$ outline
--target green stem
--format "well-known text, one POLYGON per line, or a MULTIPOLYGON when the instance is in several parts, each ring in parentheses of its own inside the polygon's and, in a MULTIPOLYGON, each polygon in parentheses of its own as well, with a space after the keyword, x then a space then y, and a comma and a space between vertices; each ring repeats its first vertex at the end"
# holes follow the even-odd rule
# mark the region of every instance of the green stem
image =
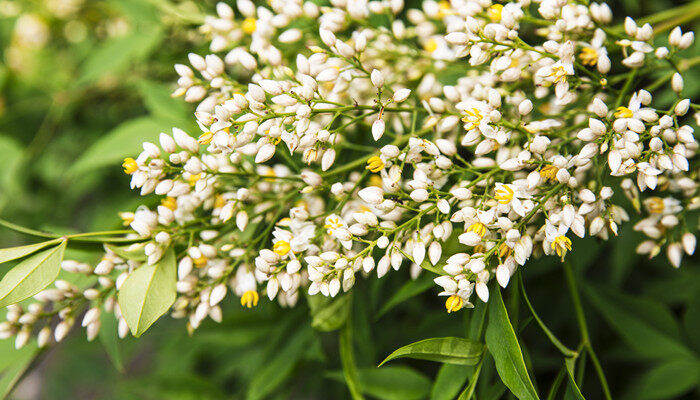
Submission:
POLYGON ((3 219, 0 219, 0 225, 20 233, 32 236, 50 239, 64 238, 81 242, 108 243, 122 243, 135 242, 143 240, 138 238, 134 239, 130 238, 89 238, 97 236, 122 235, 132 233, 134 232, 131 230, 120 230, 93 232, 75 234, 67 235, 63 235, 40 231, 19 225, 3 219))

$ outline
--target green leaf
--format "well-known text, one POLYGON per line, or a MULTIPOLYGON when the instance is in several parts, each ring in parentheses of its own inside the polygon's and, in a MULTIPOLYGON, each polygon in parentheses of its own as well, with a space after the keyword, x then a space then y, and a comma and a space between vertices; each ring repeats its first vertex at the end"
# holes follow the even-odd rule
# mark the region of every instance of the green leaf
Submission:
POLYGON ((585 399, 576 383, 574 374, 575 368, 575 358, 565 358, 565 366, 568 378, 571 391, 574 395, 576 399, 581 400, 585 400, 585 399))
MULTIPOLYGON (((424 399, 429 395, 431 383, 429 379, 422 374, 408 367, 386 367, 381 369, 371 368, 365 368, 358 370, 358 375, 361 389, 363 394, 377 398, 381 400, 417 400, 424 399)), ((341 382, 345 382, 342 373, 336 372, 331 372, 326 375, 330 378, 341 382)))
POLYGON ((313 328, 323 332, 327 332, 339 329, 347 320, 351 310, 351 296, 346 294, 333 299, 330 299, 324 296, 309 296, 310 307, 313 318, 311 324, 313 328))
POLYGON ((688 357, 693 353, 681 342, 678 324, 665 307, 649 299, 638 299, 615 291, 587 286, 583 288, 590 301, 609 324, 632 349, 639 354, 648 358, 665 359, 676 357, 688 357))
POLYGON ((363 400, 360 387, 357 369, 355 364, 352 337, 352 327, 351 323, 347 323, 343 328, 339 336, 339 349, 343 370, 343 374, 347 385, 353 399, 356 400, 363 400))
POLYGON ((475 365, 483 354, 484 348, 483 344, 472 340, 454 337, 445 337, 443 338, 432 338, 423 340, 401 347, 389 355, 379 366, 380 368, 384 363, 397 358, 410 358, 434 361, 451 364, 466 365, 475 365))
POLYGON ((415 280, 410 280, 395 292, 389 300, 385 302, 374 319, 378 319, 399 304, 426 291, 435 285, 428 275, 423 275, 415 280))
POLYGON ((48 246, 61 242, 63 240, 60 238, 49 240, 49 241, 33 244, 22 246, 14 247, 10 248, 0 249, 0 263, 2 263, 24 257, 33 253, 48 246))
POLYGON ((517 338, 511 324, 501 295, 500 288, 496 287, 490 292, 492 293, 488 310, 489 317, 485 335, 487 348, 495 361, 497 371, 503 382, 518 399, 539 399, 538 395, 528 374, 517 338))
POLYGON ((91 170, 108 166, 115 166, 121 163, 125 157, 138 155, 142 150, 142 143, 146 141, 157 142, 159 134, 170 127, 154 119, 146 117, 140 117, 123 123, 104 135, 87 149, 78 159, 69 170, 68 174, 74 177, 91 170))
POLYGON ((118 246, 111 244, 105 244, 106 249, 107 248, 121 258, 125 260, 146 261, 147 258, 144 249, 145 244, 136 244, 124 246, 118 246))
POLYGON ((0 399, 4 399, 9 396, 21 378, 27 370, 40 351, 34 343, 31 343, 18 350, 14 346, 14 342, 10 340, 1 340, 0 345, 0 399))
POLYGON ((86 84, 99 79, 106 75, 120 72, 126 69, 131 62, 137 61, 150 53, 163 38, 163 31, 161 27, 150 24, 144 24, 134 31, 126 35, 106 40, 98 46, 95 50, 91 51, 89 57, 82 63, 80 75, 76 83, 78 85, 86 84))
POLYGON ((27 258, 8 271, 0 282, 0 308, 19 302, 40 292, 55 280, 58 275, 66 246, 66 240, 62 240, 58 246, 37 253, 27 258))
POLYGON ((153 265, 143 265, 131 273, 123 283, 118 293, 118 303, 125 319, 133 335, 137 337, 144 333, 159 317, 169 310, 176 297, 176 263, 174 250, 170 247, 159 262, 153 265))
POLYGON ((465 383, 472 370, 471 366, 448 364, 443 364, 439 370, 431 390, 430 400, 451 400, 458 396, 462 387, 465 383))
POLYGON ((694 346, 696 351, 700 351, 700 335, 697 333, 700 332, 700 290, 690 301, 687 306, 684 317, 683 322, 685 330, 691 342, 694 346))
POLYGON ((171 121, 173 125, 183 127, 181 128, 192 126, 191 117, 192 112, 184 101, 171 97, 171 90, 169 86, 155 82, 143 80, 138 83, 138 88, 146 106, 152 116, 167 121, 171 121))
POLYGON ((121 348, 122 340, 118 336, 117 320, 112 313, 103 312, 100 316, 100 325, 99 338, 104 347, 105 350, 115 368, 120 372, 124 371, 122 352, 121 348))
POLYGON ((23 157, 24 150, 21 144, 11 137, 0 135, 0 207, 4 206, 12 197, 12 196, 18 189, 18 182, 17 175, 18 170, 21 166, 23 157))
POLYGON ((682 394, 697 386, 700 381, 700 362, 696 359, 678 359, 665 362, 655 367, 648 371, 639 378, 635 380, 630 390, 623 398, 633 400, 650 400, 680 398, 682 394))

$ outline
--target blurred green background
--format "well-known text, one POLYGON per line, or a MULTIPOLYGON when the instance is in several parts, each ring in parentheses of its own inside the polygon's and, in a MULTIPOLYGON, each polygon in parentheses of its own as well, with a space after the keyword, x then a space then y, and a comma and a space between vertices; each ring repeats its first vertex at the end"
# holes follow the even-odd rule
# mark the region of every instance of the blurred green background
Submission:
MULTIPOLYGON (((121 159, 139 152, 140 144, 175 126, 195 132, 192 106, 170 96, 176 76, 171 65, 186 62, 187 52, 207 53, 207 40, 196 32, 204 14, 213 12, 215 1, 125 0, 0 0, 0 216, 27 226, 59 232, 111 229, 119 226, 118 211, 132 209, 143 200, 128 188, 128 177, 121 172, 121 159)), ((338 355, 338 332, 322 332, 336 327, 333 320, 313 320, 305 303, 290 311, 264 301, 255 310, 243 310, 231 296, 225 307, 223 324, 206 324, 189 338, 182 322, 164 318, 141 339, 118 342, 109 332, 89 344, 79 328, 62 344, 37 355, 31 346, 16 352, 11 340, 0 341, 0 395, 5 395, 22 378, 11 399, 175 399, 266 398, 325 399, 348 398, 338 355)), ((574 242, 574 266, 584 287, 584 301, 592 336, 616 398, 640 399, 695 398, 700 397, 700 271, 697 259, 674 271, 664 259, 648 261, 632 255, 639 238, 629 225, 623 229, 620 239, 608 244, 589 240, 574 242)), ((353 296, 363 302, 346 298, 343 309, 351 315, 356 363, 366 395, 380 399, 451 399, 464 384, 469 367, 443 367, 429 362, 397 361, 376 370, 376 364, 397 347, 429 336, 466 336, 474 310, 448 316, 427 273, 414 283, 396 273, 389 279, 358 282, 353 296)), ((527 264, 523 277, 533 304, 550 327, 571 346, 579 340, 568 292, 562 289, 561 265, 552 258, 527 264)), ((512 318, 518 319, 527 361, 533 365, 539 390, 546 393, 561 365, 556 352, 517 302, 508 305, 512 318)), ((623 15, 646 16, 686 2, 663 0, 628 0, 611 2, 618 23, 623 15)), ((485 364, 477 399, 507 398, 492 365, 485 364)), ((696 67, 686 74, 684 96, 697 99, 700 91, 700 71, 696 67)), ((592 368, 587 368, 582 389, 593 399, 602 397, 592 368)), ((1 229, 0 244, 4 248, 32 240, 1 229)), ((74 251, 66 256, 92 262, 99 254, 74 251)), ((697 18, 683 21, 685 30, 700 26, 697 18)), ((697 44, 685 54, 699 55, 697 44)))

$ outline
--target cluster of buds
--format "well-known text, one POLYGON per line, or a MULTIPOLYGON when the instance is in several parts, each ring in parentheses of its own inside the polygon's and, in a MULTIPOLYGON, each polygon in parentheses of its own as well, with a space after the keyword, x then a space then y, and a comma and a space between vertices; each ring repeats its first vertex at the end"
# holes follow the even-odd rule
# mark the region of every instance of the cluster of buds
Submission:
MULTIPOLYGON (((100 307, 118 317, 122 337, 129 329, 114 299, 129 274, 157 263, 173 248, 177 259, 176 292, 172 316, 187 319, 188 330, 195 330, 206 318, 221 321, 221 301, 232 292, 246 308, 255 306, 262 295, 292 307, 303 293, 333 297, 350 290, 358 277, 383 277, 407 267, 411 278, 423 273, 434 274, 449 313, 473 305, 473 294, 486 303, 492 280, 505 288, 513 274, 533 256, 554 256, 563 260, 574 247, 573 236, 615 237, 620 224, 648 212, 634 227, 650 237, 637 250, 653 257, 665 248, 672 265, 679 266, 682 253, 693 254, 699 207, 697 149, 690 113, 700 106, 684 97, 680 52, 693 42, 693 33, 672 29, 666 47, 656 47, 652 28, 627 18, 620 29, 608 26, 612 19, 608 5, 560 0, 520 1, 504 4, 481 1, 423 2, 421 9, 404 10, 403 1, 332 1, 322 8, 309 1, 271 1, 269 8, 238 0, 234 8, 221 2, 200 30, 211 37, 211 55, 189 54, 189 64, 174 67, 180 77, 174 95, 196 104, 195 116, 202 132, 192 135, 178 129, 161 134, 159 144, 145 143, 138 158, 124 160, 124 170, 141 194, 160 196, 160 205, 121 214, 136 244, 109 250, 100 265, 83 273, 101 276, 86 316, 89 337, 100 307), (654 95, 669 81, 676 99, 655 109, 654 95), (658 70, 669 72, 660 81, 648 82, 643 75, 658 70), (389 20, 384 27, 371 22, 380 16, 389 20)), ((14 325, 2 332, 25 332, 14 325)))

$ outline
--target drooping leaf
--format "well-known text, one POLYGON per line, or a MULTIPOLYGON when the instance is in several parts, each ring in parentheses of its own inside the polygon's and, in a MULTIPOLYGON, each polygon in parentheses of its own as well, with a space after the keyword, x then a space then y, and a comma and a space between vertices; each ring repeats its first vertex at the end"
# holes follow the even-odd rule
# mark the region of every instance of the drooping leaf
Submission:
POLYGON ((110 39, 101 44, 98 48, 91 52, 89 56, 83 63, 81 67, 81 72, 76 84, 84 84, 92 82, 108 74, 120 72, 127 68, 131 62, 136 61, 145 56, 163 39, 163 31, 161 27, 153 24, 143 24, 136 30, 123 36, 110 39))
POLYGON ((336 298, 330 299, 323 296, 309 296, 310 307, 313 318, 311 324, 313 328, 323 332, 327 332, 336 330, 343 326, 349 315, 351 310, 351 299, 350 295, 346 294, 336 298))
POLYGON ((118 246, 111 244, 106 244, 105 247, 116 254, 118 256, 126 260, 141 261, 146 261, 147 258, 144 249, 144 244, 136 244, 124 246, 118 246))
POLYGON ((0 308, 19 302, 40 292, 55 280, 58 275, 66 245, 66 241, 62 240, 59 245, 32 255, 19 263, 9 271, 8 271, 0 282, 0 308))
POLYGON ((63 240, 60 238, 55 239, 39 243, 22 246, 14 247, 10 248, 0 249, 0 263, 2 263, 24 257, 44 248, 51 245, 56 244, 63 240))
POLYGON ((343 370, 343 374, 347 385, 351 395, 354 400, 363 400, 357 369, 354 358, 354 353, 352 335, 352 325, 348 322, 340 332, 339 339, 339 349, 343 370))
POLYGON ((452 337, 445 337, 443 338, 431 338, 416 342, 402 347, 396 350, 387 357, 379 366, 391 360, 398 358, 410 358, 434 361, 451 364, 466 365, 475 365, 483 354, 484 344, 467 339, 452 337))
POLYGON ((693 353, 681 342, 678 324, 667 309, 650 299, 636 299, 618 292, 586 286, 585 291, 590 301, 609 324, 634 351, 645 357, 661 359, 666 359, 676 357, 688 357, 693 353))
POLYGON ((565 366, 569 382, 569 387, 575 398, 579 400, 585 400, 585 399, 580 390, 576 382, 574 374, 575 370, 575 358, 565 358, 565 366))
POLYGON ((39 352, 36 344, 31 343, 18 350, 15 349, 13 341, 9 340, 2 340, 0 343, 0 399, 4 399, 8 397, 39 352))
POLYGON ((528 374, 518 341, 510 321, 500 292, 500 288, 496 287, 491 293, 488 310, 488 321, 485 338, 489 352, 494 358, 497 371, 503 382, 518 399, 539 399, 538 395, 528 374))
MULTIPOLYGON (((408 367, 398 367, 391 366, 383 368, 365 368, 357 370, 361 389, 363 394, 382 400, 417 400, 426 398, 429 394, 430 390, 430 380, 422 374, 408 367)), ((344 383, 344 378, 341 372, 331 372, 326 375, 330 378, 344 383)))
POLYGON ((667 361, 649 370, 638 379, 635 380, 633 385, 624 398, 630 400, 654 400, 680 398, 682 394, 697 386, 700 381, 700 360, 689 358, 682 358, 668 361, 667 361))
POLYGON ((467 380, 471 373, 473 367, 463 365, 443 364, 439 370, 431 390, 430 400, 452 400, 459 394, 460 390, 467 380))
POLYGON ((192 113, 190 109, 184 101, 171 97, 171 88, 166 85, 156 82, 143 80, 139 82, 138 88, 146 106, 152 116, 166 121, 170 121, 174 126, 178 126, 184 128, 192 125, 190 115, 192 113))
POLYGON ((123 283, 118 293, 118 302, 123 315, 133 335, 137 337, 144 333, 156 320, 166 312, 174 302, 176 297, 176 263, 174 250, 169 248, 158 263, 151 265, 143 265, 131 273, 123 283))
POLYGON ((100 340, 103 345, 106 352, 115 368, 120 372, 124 372, 124 366, 121 347, 123 341, 118 337, 117 326, 117 321, 113 314, 109 313, 101 313, 100 318, 100 330, 98 335, 100 340))
POLYGON ((142 150, 142 143, 146 141, 157 142, 160 132, 171 128, 170 124, 166 124, 149 117, 140 117, 125 122, 104 135, 84 152, 72 166, 69 170, 68 174, 74 177, 91 170, 108 166, 117 167, 126 157, 138 155, 142 150))

